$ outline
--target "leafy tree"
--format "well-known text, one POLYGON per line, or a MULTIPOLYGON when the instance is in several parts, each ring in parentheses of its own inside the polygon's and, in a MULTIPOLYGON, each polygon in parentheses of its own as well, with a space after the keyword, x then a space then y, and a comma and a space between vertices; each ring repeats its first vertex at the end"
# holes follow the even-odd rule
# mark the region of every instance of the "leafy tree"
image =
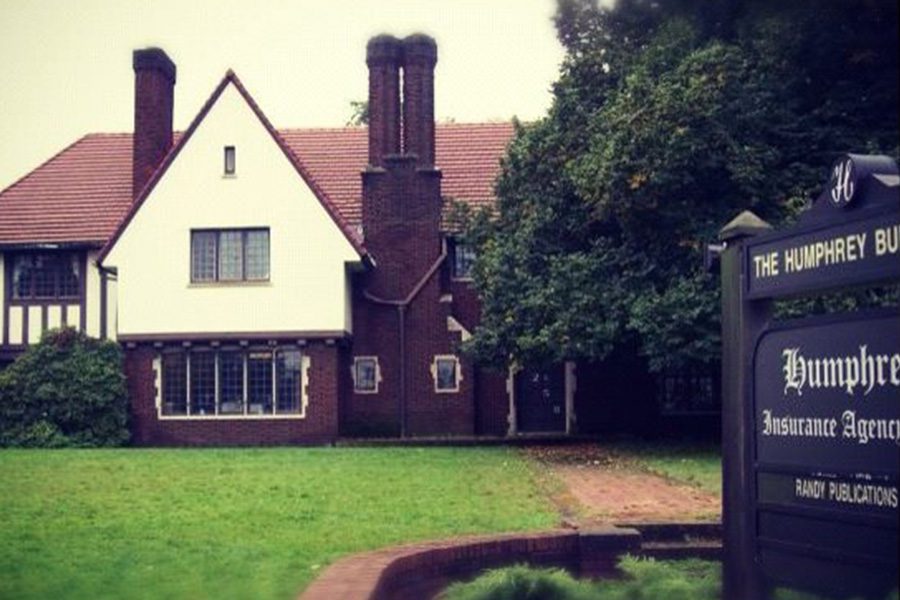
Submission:
POLYGON ((358 101, 350 101, 351 112, 351 116, 345 125, 349 126, 361 126, 368 125, 369 121, 369 106, 367 100, 362 100, 358 101))
POLYGON ((0 446, 112 446, 124 444, 129 438, 127 426, 127 397, 119 347, 113 342, 94 339, 71 328, 46 331, 39 344, 29 349, 0 374, 0 446))
POLYGON ((776 225, 790 221, 817 190, 835 156, 843 151, 898 153, 898 80, 897 3, 854 0, 833 3, 801 0, 781 9, 766 1, 713 0, 709 2, 621 0, 611 10, 586 0, 559 0, 555 25, 567 53, 548 116, 533 124, 519 124, 497 185, 498 203, 494 214, 460 214, 469 239, 480 251, 473 275, 483 300, 483 318, 467 348, 481 361, 501 365, 510 359, 535 366, 567 359, 602 359, 616 346, 635 345, 655 370, 711 363, 718 354, 718 280, 702 271, 702 252, 721 226, 740 211, 749 208, 776 225))

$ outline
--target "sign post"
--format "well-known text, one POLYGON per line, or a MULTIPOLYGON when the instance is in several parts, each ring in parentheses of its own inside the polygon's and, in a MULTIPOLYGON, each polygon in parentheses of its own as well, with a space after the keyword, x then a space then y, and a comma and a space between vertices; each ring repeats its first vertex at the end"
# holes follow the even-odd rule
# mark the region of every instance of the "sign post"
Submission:
POLYGON ((770 318, 774 300, 855 287, 867 287, 900 282, 900 180, 896 163, 888 157, 847 155, 835 163, 828 187, 794 227, 775 232, 751 213, 744 213, 721 230, 720 237, 726 246, 721 259, 723 348, 723 488, 724 598, 763 600, 777 587, 792 587, 837 598, 851 597, 883 598, 898 585, 898 476, 900 472, 900 307, 873 312, 841 314, 777 323, 770 318))

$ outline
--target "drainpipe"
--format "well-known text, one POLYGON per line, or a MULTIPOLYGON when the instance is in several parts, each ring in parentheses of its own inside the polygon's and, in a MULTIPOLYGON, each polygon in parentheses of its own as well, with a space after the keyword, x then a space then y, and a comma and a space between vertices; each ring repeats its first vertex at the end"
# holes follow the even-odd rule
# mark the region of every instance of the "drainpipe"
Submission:
POLYGON ((405 319, 406 305, 402 304, 397 306, 398 314, 400 369, 400 389, 399 408, 400 434, 401 438, 407 438, 407 403, 406 394, 407 390, 406 369, 405 319))
POLYGON ((447 257, 447 247, 446 240, 442 240, 442 246, 441 253, 426 273, 416 284, 408 295, 403 300, 391 300, 378 297, 366 290, 363 291, 363 297, 376 304, 394 306, 398 309, 398 328, 400 363, 400 379, 399 404, 400 432, 401 438, 407 437, 407 396, 406 363, 405 320, 406 309, 436 272, 447 257))

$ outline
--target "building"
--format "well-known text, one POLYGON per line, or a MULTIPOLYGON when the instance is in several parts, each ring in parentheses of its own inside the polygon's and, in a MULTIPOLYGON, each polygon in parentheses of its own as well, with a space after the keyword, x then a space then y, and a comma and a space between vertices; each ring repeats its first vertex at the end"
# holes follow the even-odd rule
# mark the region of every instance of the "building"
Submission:
POLYGON ((328 443, 339 436, 509 436, 533 433, 653 432, 667 429, 715 431, 719 404, 714 373, 675 373, 653 378, 638 355, 625 349, 600 365, 566 363, 544 371, 491 372, 477 367, 457 350, 479 321, 479 304, 468 274, 474 255, 454 238, 446 219, 455 200, 474 207, 491 206, 501 158, 513 134, 512 124, 434 124, 434 72, 438 51, 432 38, 416 34, 403 40, 381 35, 369 41, 366 56, 369 73, 369 126, 331 129, 275 129, 234 72, 227 72, 185 132, 172 131, 176 66, 160 48, 134 51, 135 99, 133 134, 88 134, 0 193, 0 264, 5 282, 0 289, 0 362, 9 362, 50 328, 69 325, 96 337, 118 340, 124 350, 135 443, 149 445, 328 443))
POLYGON ((322 443, 344 436, 506 435, 536 431, 563 433, 574 431, 576 378, 572 363, 544 373, 494 373, 478 369, 457 348, 478 322, 478 301, 467 275, 473 256, 445 227, 452 200, 478 206, 490 204, 502 154, 513 133, 512 124, 434 124, 434 72, 438 51, 432 38, 416 34, 402 40, 382 35, 368 42, 369 128, 319 129, 275 129, 234 72, 228 71, 185 132, 174 132, 171 121, 177 68, 162 49, 135 50, 135 125, 133 134, 93 134, 85 136, 0 193, 0 259, 3 270, 0 358, 9 361, 50 328, 69 324, 94 336, 116 339, 124 348, 135 443, 149 445, 322 443))

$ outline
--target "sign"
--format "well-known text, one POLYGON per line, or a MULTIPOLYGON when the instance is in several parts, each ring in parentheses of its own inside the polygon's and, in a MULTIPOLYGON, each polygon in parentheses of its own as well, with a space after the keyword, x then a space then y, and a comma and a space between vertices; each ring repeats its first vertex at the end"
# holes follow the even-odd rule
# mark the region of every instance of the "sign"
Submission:
MULTIPOLYGON (((831 575, 842 571, 842 564, 868 565, 875 574, 866 578, 875 591, 889 588, 897 576, 890 571, 898 562, 898 473, 900 469, 900 315, 893 311, 869 318, 809 319, 792 326, 771 328, 763 334, 757 346, 753 369, 757 505, 757 551, 764 573, 779 582, 803 584, 804 571, 792 572, 783 566, 816 559, 839 563, 826 569, 831 575)), ((825 591, 832 592, 850 582, 830 581, 825 591)), ((858 585, 842 591, 858 594, 858 585)))
POLYGON ((813 319, 800 322, 798 326, 771 328, 759 339, 754 362, 754 385, 756 460, 761 469, 767 466, 787 467, 809 472, 894 474, 900 473, 900 314, 892 311, 877 317, 834 320, 813 319))
POLYGON ((900 278, 900 214, 894 212, 860 220, 792 235, 767 236, 748 245, 748 293, 750 298, 767 297, 782 297, 815 291, 855 285, 864 282, 885 281, 900 278))
POLYGON ((741 217, 722 231, 723 375, 723 499, 724 591, 727 597, 764 599, 777 587, 792 587, 832 597, 883 598, 898 586, 900 534, 900 306, 872 312, 828 315, 781 323, 772 320, 772 300, 865 286, 900 283, 900 171, 892 158, 851 154, 838 159, 820 196, 791 229, 762 233, 765 223, 741 217))

